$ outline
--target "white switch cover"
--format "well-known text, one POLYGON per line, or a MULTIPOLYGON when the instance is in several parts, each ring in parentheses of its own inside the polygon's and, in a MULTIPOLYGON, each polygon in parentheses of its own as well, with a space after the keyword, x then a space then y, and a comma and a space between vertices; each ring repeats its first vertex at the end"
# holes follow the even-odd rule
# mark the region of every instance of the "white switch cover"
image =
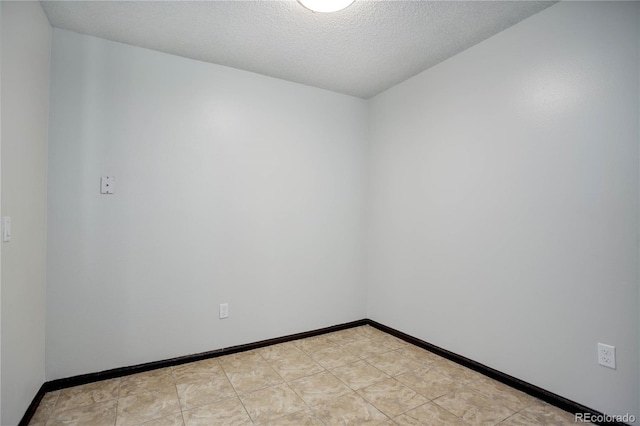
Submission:
POLYGON ((5 216, 6 217, 2 217, 2 240, 3 242, 7 242, 11 241, 11 217, 5 216))
POLYGON ((112 176, 102 176, 101 179, 101 194, 114 194, 115 184, 115 178, 112 176))
POLYGON ((222 319, 228 318, 229 314, 229 307, 228 303, 224 303, 219 305, 219 318, 222 319))

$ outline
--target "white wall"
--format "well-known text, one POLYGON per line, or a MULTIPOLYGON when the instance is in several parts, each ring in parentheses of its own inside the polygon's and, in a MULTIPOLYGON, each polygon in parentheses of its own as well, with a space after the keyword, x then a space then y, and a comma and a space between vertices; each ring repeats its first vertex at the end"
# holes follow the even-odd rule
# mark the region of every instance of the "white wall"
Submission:
POLYGON ((211 64, 191 60, 55 29, 53 35, 49 181, 47 356, 47 379, 52 379, 216 349, 319 328, 365 317, 363 269, 363 200, 366 103, 360 99, 211 64), (116 194, 99 194, 100 175, 116 176, 116 194), (230 319, 218 320, 218 303, 230 302, 230 319))
MULTIPOLYGON (((2 250, 2 245, 0 242, 0 424, 2 417, 2 371, 1 367, 2 363, 1 359, 2 345, 1 331, 2 317, 1 301, 2 287, 2 264, 1 260, 2 250)), ((0 2, 0 99, 1 101, 2 95, 1 85, 2 79, 2 41, 2 5, 0 2)), ((2 211, 2 204, 1 195, 2 191, 1 176, 1 172, 2 130, 2 111, 1 106, 2 102, 0 101, 0 215, 2 211)), ((0 233, 2 229, 0 224, 0 233)))
POLYGON ((1 188, 2 216, 12 216, 12 241, 3 244, 1 256, 2 270, 1 320, 2 346, 2 402, 2 425, 16 425, 45 379, 45 285, 47 138, 49 95, 49 72, 51 41, 51 28, 39 2, 2 2, 1 51, 2 59, 1 137, 2 141, 1 188))
POLYGON ((611 414, 638 413, 639 387, 638 269, 639 19, 638 2, 566 2, 551 7, 431 69, 383 93, 371 101, 371 195, 368 317, 591 407, 611 414), (597 341, 617 346, 617 371, 598 366, 596 358, 597 341))

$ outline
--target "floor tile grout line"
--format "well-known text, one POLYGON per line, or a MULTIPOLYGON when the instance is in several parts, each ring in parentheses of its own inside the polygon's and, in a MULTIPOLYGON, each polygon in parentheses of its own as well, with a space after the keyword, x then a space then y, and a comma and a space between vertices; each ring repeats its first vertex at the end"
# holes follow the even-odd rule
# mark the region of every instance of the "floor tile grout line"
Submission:
MULTIPOLYGON (((459 418, 464 421, 463 417, 457 415, 449 410, 445 407, 437 403, 436 400, 446 396, 455 394, 456 392, 455 390, 454 392, 450 392, 446 394, 433 399, 431 402, 435 404, 440 408, 459 418)), ((495 425, 499 424, 508 418, 516 414, 518 412, 513 412, 513 413, 497 422, 495 425)), ((463 389, 467 388, 468 384, 465 384, 463 389)), ((503 408, 507 408, 510 411, 514 411, 506 407, 502 406, 503 408)), ((472 391, 474 390, 469 390, 472 391)))
POLYGON ((56 405, 60 397, 61 391, 57 391, 57 396, 55 397, 55 401, 52 405, 45 418, 44 422, 45 426, 50 419, 50 418, 54 411, 56 405))
MULTIPOLYGON (((283 382, 290 390, 296 394, 301 401, 310 409, 305 401, 296 393, 294 389, 292 389, 288 382, 284 378, 279 372, 274 369, 274 370, 283 381, 283 382)), ((262 357, 262 353, 259 353, 259 354, 269 365, 269 360, 267 360, 263 355, 262 357)), ((310 359, 311 358, 310 355, 309 355, 305 353, 306 357, 307 355, 310 359)), ((280 417, 278 418, 281 418, 283 417, 287 415, 285 415, 280 417)), ((324 369, 324 368, 322 365, 321 367, 324 369)), ((310 377, 308 376, 303 376, 306 377, 310 377)), ((302 352, 304 353, 305 352, 301 351, 302 352)), ((273 419, 276 420, 278 419, 273 419)), ((319 363, 318 365, 320 365, 319 363)), ((303 378, 302 376, 301 378, 303 378)), ((296 380, 295 378, 294 380, 296 380)), ((273 367, 272 368, 273 370, 273 367)), ((245 408, 246 410, 246 407, 245 408)))
MULTIPOLYGON (((514 414, 518 413, 530 405, 536 398, 533 397, 529 395, 522 393, 528 397, 526 398, 530 401, 528 402, 522 407, 516 410, 514 414)), ((492 398, 492 396, 485 393, 484 393, 480 390, 471 389, 471 390, 481 394, 482 395, 487 398, 492 398)), ((502 406, 508 409, 513 411, 513 409, 500 402, 497 402, 497 404, 502 406)), ((515 389, 511 388, 511 391, 516 392, 518 392, 523 393, 522 392, 515 389)), ((481 379, 478 379, 466 385, 467 387, 472 383, 476 382, 481 379)))
MULTIPOLYGON (((289 388, 301 399, 308 409, 308 410, 312 412, 315 418, 319 420, 322 424, 326 425, 326 423, 320 419, 316 413, 311 405, 305 401, 299 393, 289 385, 289 388)), ((325 368, 323 372, 320 372, 293 380, 291 381, 299 380, 306 377, 310 377, 314 375, 318 375, 323 373, 327 373, 331 375, 335 378, 335 377, 332 373, 325 368)), ((329 399, 329 401, 332 400, 339 398, 340 396, 337 397, 329 399)), ((350 388, 351 392, 353 392, 352 388, 351 390, 350 388)), ((323 401, 323 403, 325 402, 327 401, 323 401)), ((338 381, 339 379, 336 378, 338 381)))
MULTIPOLYGON (((427 399, 427 401, 415 407, 411 408, 408 409, 394 416, 393 417, 388 415, 389 418, 392 419, 418 407, 428 403, 431 402, 429 399, 400 382, 393 377, 390 378, 385 380, 393 380, 397 382, 399 384, 406 387, 416 394, 417 395, 421 396, 426 399, 427 399)), ((361 395, 366 401, 375 406, 374 402, 366 398, 365 396, 361 395)), ((382 382, 378 382, 371 385, 369 386, 373 386, 382 382)), ((382 411, 379 407, 378 410, 382 411)), ((386 415, 387 414, 383 412, 383 414, 385 414, 386 415)))
MULTIPOLYGON (((251 424, 255 424, 244 403, 242 400, 238 391, 231 381, 224 367, 223 363, 221 363, 218 359, 218 362, 223 371, 224 374, 227 380, 233 389, 235 394, 236 394, 236 397, 242 406, 251 424)), ((186 426, 186 422, 185 425, 186 426)))
MULTIPOLYGON (((311 406, 303 399, 301 395, 296 392, 295 389, 294 389, 289 386, 296 395, 302 400, 306 407, 306 410, 301 410, 299 411, 304 411, 308 410, 315 415, 313 416, 316 417, 317 417, 311 406)), ((320 374, 319 372, 318 374, 320 374)))
POLYGON ((175 390, 178 403, 178 406, 180 410, 180 416, 181 416, 183 420, 183 426, 185 425, 184 417, 183 416, 182 403, 181 401, 179 392, 178 392, 176 379, 174 373, 174 366, 170 366, 169 368, 171 372, 171 378, 172 376, 173 383, 175 390))
MULTIPOLYGON (((431 401, 429 401, 441 409, 456 417, 465 422, 468 423, 463 417, 457 415, 446 408, 434 401, 439 398, 441 398, 439 397, 431 401)), ((442 395, 441 397, 443 396, 445 396, 446 395, 442 395)))
POLYGON ((175 366, 170 367, 171 371, 171 375, 173 379, 175 389, 177 398, 178 400, 178 405, 180 409, 180 416, 182 419, 183 426, 186 426, 186 422, 184 418, 184 414, 182 406, 182 402, 180 397, 180 393, 178 391, 178 384, 174 373, 175 371, 175 366))
MULTIPOLYGON (((453 413, 444 407, 440 406, 439 404, 435 403, 435 399, 429 401, 424 404, 423 404, 418 407, 416 407, 416 409, 421 407, 425 405, 431 404, 434 405, 455 417, 466 423, 467 423, 463 418, 453 413)), ((415 419, 415 418, 407 414, 409 412, 413 410, 409 410, 402 414, 404 414, 415 419)))
POLYGON ((118 410, 120 403, 120 394, 121 380, 122 379, 118 378, 118 386, 116 403, 115 416, 113 426, 117 426, 118 416, 118 410))
MULTIPOLYGON (((187 409, 182 410, 182 403, 180 403, 181 413, 183 418, 183 422, 186 426, 186 422, 184 418, 184 412, 193 410, 215 403, 223 401, 234 398, 233 396, 208 401, 196 406, 191 407, 187 409)), ((226 381, 227 384, 231 387, 234 392, 235 397, 242 404, 242 402, 237 391, 231 382, 221 363, 217 360, 216 364, 222 371, 222 375, 226 381)), ((205 382, 209 383, 212 380, 196 380, 196 381, 181 383, 182 384, 205 382)), ((187 365, 195 363, 201 361, 195 361, 192 363, 181 364, 183 365, 187 365)), ((178 384, 176 381, 176 392, 178 384)), ((180 398, 178 392, 178 398, 180 398)))

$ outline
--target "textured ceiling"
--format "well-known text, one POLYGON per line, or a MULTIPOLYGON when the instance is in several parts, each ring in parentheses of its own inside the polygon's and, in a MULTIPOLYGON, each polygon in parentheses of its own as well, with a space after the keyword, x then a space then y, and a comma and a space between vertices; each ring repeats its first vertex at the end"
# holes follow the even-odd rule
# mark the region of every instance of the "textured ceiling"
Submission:
POLYGON ((369 98, 493 35, 553 4, 547 1, 382 1, 358 0, 346 10, 332 14, 313 13, 292 0, 275 1, 43 1, 42 5, 53 26, 128 44, 249 71, 364 98, 369 98))

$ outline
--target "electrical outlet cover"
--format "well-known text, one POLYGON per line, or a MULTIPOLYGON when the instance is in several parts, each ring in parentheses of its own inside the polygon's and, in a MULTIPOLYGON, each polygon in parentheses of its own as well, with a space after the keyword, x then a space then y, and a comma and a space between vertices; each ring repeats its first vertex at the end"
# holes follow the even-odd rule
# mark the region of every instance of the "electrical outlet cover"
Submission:
POLYGON ((609 368, 616 369, 615 352, 615 347, 613 346, 601 343, 598 343, 598 364, 609 368))

